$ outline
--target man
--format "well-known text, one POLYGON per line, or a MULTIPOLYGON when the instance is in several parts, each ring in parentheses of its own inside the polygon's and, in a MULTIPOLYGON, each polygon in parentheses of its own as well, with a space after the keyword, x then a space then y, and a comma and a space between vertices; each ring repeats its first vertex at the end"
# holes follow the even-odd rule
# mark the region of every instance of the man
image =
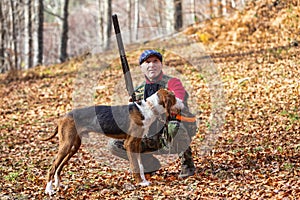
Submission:
MULTIPOLYGON (((195 168, 192 156, 192 152, 190 147, 191 137, 196 134, 196 122, 182 122, 175 117, 181 113, 174 113, 174 115, 169 119, 168 128, 166 128, 164 123, 160 122, 163 120, 158 120, 151 125, 147 137, 142 139, 142 146, 141 155, 145 173, 154 172, 158 170, 161 166, 159 160, 152 155, 154 154, 160 154, 177 153, 181 160, 181 171, 179 177, 183 178, 194 175, 195 171, 195 168)), ((146 99, 161 88, 165 88, 174 92, 175 96, 181 100, 182 100, 185 106, 185 112, 189 115, 187 103, 188 95, 181 82, 179 79, 165 75, 162 70, 163 66, 162 64, 163 58, 159 52, 154 50, 145 50, 141 55, 139 59, 139 63, 142 71, 145 77, 145 82, 136 88, 135 93, 138 101, 143 99, 148 100, 146 99)), ((123 146, 124 141, 120 140, 112 140, 109 144, 109 150, 115 155, 128 160, 126 152, 123 146)))

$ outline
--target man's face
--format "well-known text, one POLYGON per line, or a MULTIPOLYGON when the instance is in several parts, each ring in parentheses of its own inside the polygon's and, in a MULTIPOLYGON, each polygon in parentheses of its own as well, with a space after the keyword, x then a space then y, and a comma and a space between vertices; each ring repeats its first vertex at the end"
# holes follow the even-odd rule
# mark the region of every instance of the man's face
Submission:
POLYGON ((148 58, 142 63, 141 68, 142 71, 150 81, 153 81, 160 73, 162 69, 162 64, 160 60, 155 56, 151 56, 148 58))

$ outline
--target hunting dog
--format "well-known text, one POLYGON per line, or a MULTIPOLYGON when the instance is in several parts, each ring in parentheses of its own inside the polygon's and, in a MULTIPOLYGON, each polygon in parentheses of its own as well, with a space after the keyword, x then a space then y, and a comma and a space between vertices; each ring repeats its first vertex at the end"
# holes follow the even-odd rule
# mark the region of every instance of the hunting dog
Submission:
POLYGON ((55 180, 54 186, 59 188, 60 182, 60 174, 64 166, 69 160, 78 150, 81 144, 81 137, 91 132, 102 134, 112 138, 121 139, 125 139, 124 146, 127 152, 130 164, 130 168, 134 178, 139 185, 146 186, 150 184, 145 178, 140 156, 141 140, 148 133, 150 125, 157 119, 162 120, 161 115, 165 114, 167 120, 172 108, 173 109, 182 109, 184 106, 181 100, 176 98, 173 92, 163 89, 161 89, 144 101, 144 100, 139 103, 132 103, 128 105, 112 106, 99 105, 75 109, 69 112, 63 117, 58 120, 58 123, 54 133, 50 136, 46 138, 39 138, 43 141, 49 140, 58 134, 59 140, 59 149, 54 162, 50 168, 47 177, 47 185, 45 191, 46 194, 52 195, 54 191, 52 188, 52 180, 55 180))

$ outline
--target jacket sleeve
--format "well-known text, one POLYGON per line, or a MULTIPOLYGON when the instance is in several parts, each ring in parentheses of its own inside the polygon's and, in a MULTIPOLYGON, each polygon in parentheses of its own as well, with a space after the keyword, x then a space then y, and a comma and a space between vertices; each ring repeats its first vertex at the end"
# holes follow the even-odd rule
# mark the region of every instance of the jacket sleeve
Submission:
POLYGON ((176 97, 182 100, 183 101, 184 101, 186 93, 186 91, 183 85, 179 79, 177 78, 173 78, 168 81, 168 90, 173 91, 176 97))

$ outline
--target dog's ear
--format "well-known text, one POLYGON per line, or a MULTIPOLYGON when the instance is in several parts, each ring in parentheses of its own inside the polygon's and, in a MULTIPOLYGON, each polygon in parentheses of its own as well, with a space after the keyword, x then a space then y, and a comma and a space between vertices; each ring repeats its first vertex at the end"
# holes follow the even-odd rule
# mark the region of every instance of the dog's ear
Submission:
POLYGON ((166 116, 168 120, 169 115, 170 117, 171 111, 171 107, 175 105, 176 103, 176 98, 173 92, 163 89, 162 89, 158 91, 158 94, 160 101, 159 103, 164 107, 166 111, 166 116))

